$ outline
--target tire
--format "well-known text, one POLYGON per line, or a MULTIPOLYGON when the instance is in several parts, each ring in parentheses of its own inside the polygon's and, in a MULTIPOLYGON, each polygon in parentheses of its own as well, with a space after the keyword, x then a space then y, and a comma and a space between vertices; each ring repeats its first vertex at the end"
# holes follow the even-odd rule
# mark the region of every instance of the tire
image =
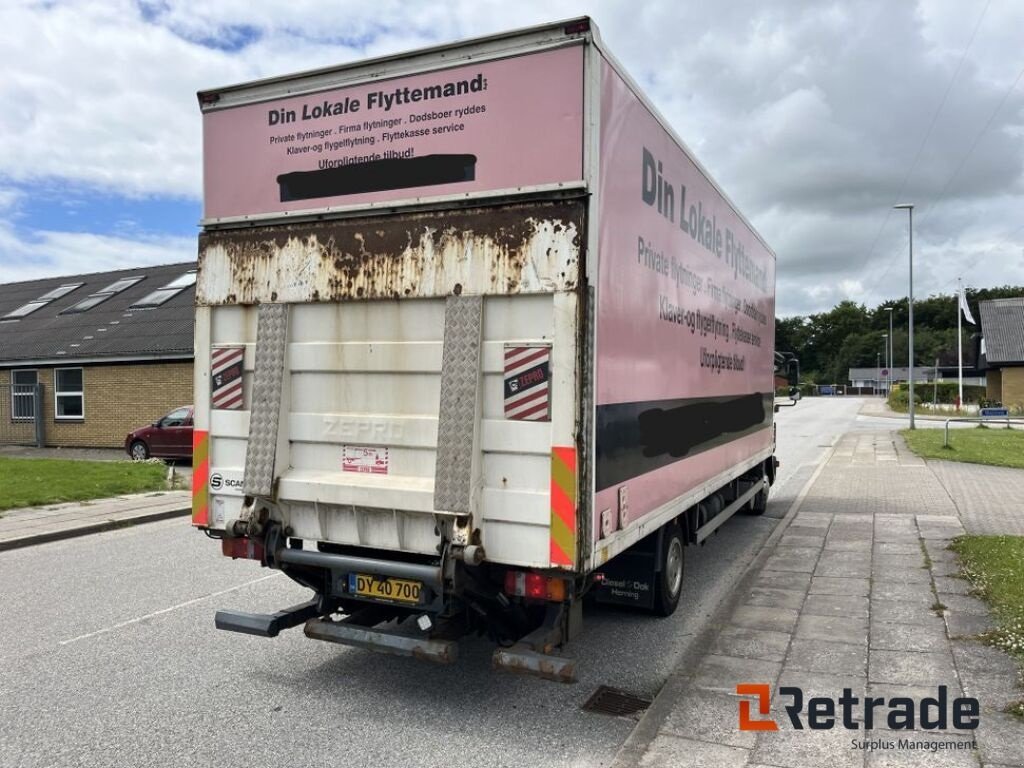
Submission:
POLYGON ((136 440, 131 444, 129 453, 133 461, 142 461, 148 459, 150 455, 147 445, 142 440, 136 440))
POLYGON ((658 554, 661 567, 657 574, 655 602, 653 614, 665 617, 672 615, 678 606, 682 592, 683 579, 685 571, 685 548, 682 530, 676 521, 666 525, 662 539, 661 550, 658 554))
POLYGON ((768 490, 766 489, 757 493, 751 500, 749 504, 748 511, 749 515, 759 516, 764 514, 767 508, 768 500, 768 490))

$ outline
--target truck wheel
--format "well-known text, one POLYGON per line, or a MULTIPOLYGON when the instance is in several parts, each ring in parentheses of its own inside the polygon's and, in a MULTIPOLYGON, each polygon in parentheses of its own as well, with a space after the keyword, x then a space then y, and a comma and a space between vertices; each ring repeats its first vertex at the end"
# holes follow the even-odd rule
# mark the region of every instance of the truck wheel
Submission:
POLYGON ((748 510, 749 514, 757 516, 764 514, 767 508, 768 498, 768 491, 766 489, 757 493, 750 501, 748 510))
POLYGON ((660 555, 661 570, 657 575, 657 587, 653 612, 657 615, 665 617, 672 615, 678 606, 681 597, 684 571, 684 544, 682 530, 676 521, 665 527, 660 555))

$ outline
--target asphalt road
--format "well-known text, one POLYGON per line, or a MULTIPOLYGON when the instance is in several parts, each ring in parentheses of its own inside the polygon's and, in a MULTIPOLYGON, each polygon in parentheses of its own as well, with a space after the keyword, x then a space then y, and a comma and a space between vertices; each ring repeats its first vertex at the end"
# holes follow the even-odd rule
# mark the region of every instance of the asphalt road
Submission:
POLYGON ((604 608, 586 612, 584 635, 565 650, 579 660, 579 683, 562 685, 490 670, 491 643, 481 638, 463 640, 457 665, 446 667, 308 640, 296 629, 272 641, 215 631, 212 618, 217 607, 269 612, 305 599, 308 593, 279 574, 219 556, 219 547, 178 519, 0 554, 0 766, 304 766, 606 766, 636 721, 587 713, 580 706, 602 684, 653 696, 784 513, 836 437, 849 429, 893 427, 892 420, 858 417, 859 399, 809 399, 777 416, 781 475, 766 517, 736 516, 706 546, 687 551, 686 593, 675 616, 664 620, 604 608))

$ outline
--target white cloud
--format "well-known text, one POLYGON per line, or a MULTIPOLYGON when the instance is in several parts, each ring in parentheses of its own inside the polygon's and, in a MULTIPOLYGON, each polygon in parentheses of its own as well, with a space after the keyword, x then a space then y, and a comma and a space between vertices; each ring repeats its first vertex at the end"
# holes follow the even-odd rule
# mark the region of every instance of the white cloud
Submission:
MULTIPOLYGON (((938 290, 974 261, 988 262, 987 283, 1023 282, 1019 210, 1024 209, 1024 82, 1006 96, 1021 66, 1020 31, 1024 26, 1024 4, 992 0, 962 65, 963 50, 985 6, 949 0, 834 2, 747 0, 711 6, 673 2, 508 2, 457 0, 441 3, 222 0, 201 4, 179 0, 112 0, 100 3, 5 3, 0 10, 0 102, 0 187, 24 191, 39 181, 70 182, 136 196, 179 196, 197 200, 200 194, 200 117, 193 93, 199 89, 310 68, 586 13, 594 14, 607 43, 779 254, 780 312, 814 311, 844 297, 874 303, 905 290, 894 267, 907 248, 905 220, 888 212, 899 192, 919 206, 915 242, 922 259, 920 290, 938 290), (929 133, 933 115, 948 88, 947 101, 929 133), (1008 99, 987 130, 981 133, 1002 98, 1008 99), (984 248, 1006 241, 982 259, 984 248)), ((21 235, 19 241, 56 247, 55 235, 21 235)), ((11 230, 10 206, 0 189, 0 214, 11 230)), ((128 237, 112 249, 129 254, 128 237)))
POLYGON ((58 275, 108 271, 190 261, 196 259, 197 247, 195 238, 160 236, 146 236, 138 238, 126 238, 93 234, 50 231, 38 231, 26 238, 8 226, 0 225, 0 251, 3 255, 3 268, 0 274, 0 283, 17 282, 58 275))

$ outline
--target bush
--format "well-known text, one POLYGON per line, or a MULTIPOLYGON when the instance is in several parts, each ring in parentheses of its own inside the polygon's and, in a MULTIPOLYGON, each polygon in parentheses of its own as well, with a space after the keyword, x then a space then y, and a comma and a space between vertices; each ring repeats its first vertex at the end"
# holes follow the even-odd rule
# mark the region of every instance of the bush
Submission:
MULTIPOLYGON (((904 385, 894 385, 889 395, 888 400, 889 407, 895 411, 907 411, 909 407, 909 391, 904 385)), ((915 405, 919 405, 923 402, 921 391, 915 386, 914 400, 915 405)))

